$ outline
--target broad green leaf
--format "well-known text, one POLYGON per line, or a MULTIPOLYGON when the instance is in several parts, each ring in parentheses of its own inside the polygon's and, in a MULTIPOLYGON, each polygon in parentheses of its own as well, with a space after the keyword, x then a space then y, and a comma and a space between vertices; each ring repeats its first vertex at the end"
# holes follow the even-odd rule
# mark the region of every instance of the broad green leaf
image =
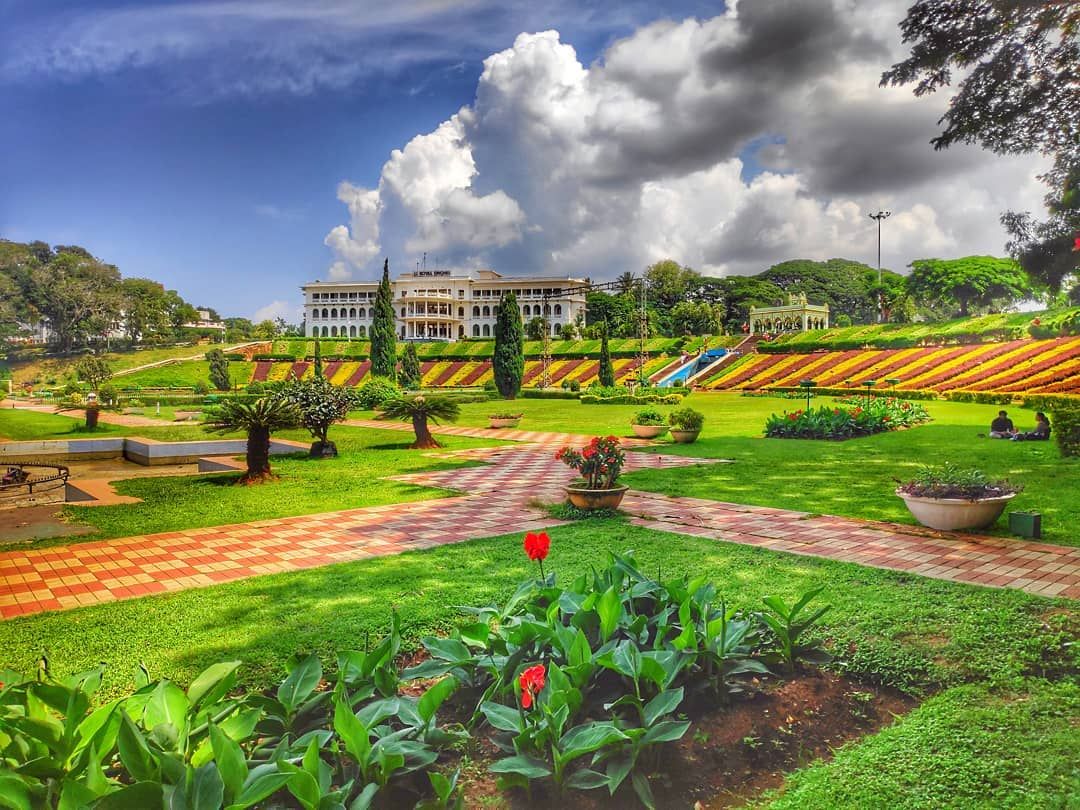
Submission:
POLYGON ((317 655, 311 654, 300 661, 287 676, 278 689, 277 694, 278 699, 290 713, 295 711, 314 691, 322 677, 322 667, 317 655))
POLYGON ((235 672, 242 663, 238 661, 230 661, 217 663, 207 668, 194 679, 187 690, 187 697, 192 705, 198 705, 204 701, 209 704, 221 699, 231 688, 235 680, 235 672))
POLYGON ((458 683, 454 677, 448 677, 441 680, 429 688, 421 697, 417 705, 417 711, 425 723, 430 722, 438 709, 447 698, 456 690, 458 683))
POLYGON ((603 641, 607 641, 615 630, 622 612, 622 602, 619 594, 613 585, 601 595, 596 606, 597 613, 600 619, 601 635, 603 641))
POLYGON ((316 778, 304 770, 297 769, 293 774, 287 785, 288 790, 300 803, 307 810, 317 810, 321 799, 321 792, 316 778))
POLYGON ((559 739, 558 746, 562 760, 567 763, 583 755, 597 751, 613 742, 627 739, 626 735, 610 722, 590 722, 572 728, 559 739))
POLYGON ((280 772, 274 763, 254 768, 249 775, 239 795, 231 806, 230 810, 250 807, 265 799, 285 786, 291 778, 292 774, 280 772))
POLYGON ((493 702, 484 702, 480 708, 490 725, 498 730, 519 733, 522 729, 522 717, 517 709, 493 702))
POLYGON ((162 681, 157 684, 145 706, 143 718, 143 724, 146 729, 152 730, 161 725, 167 725, 175 729, 178 736, 183 737, 187 729, 187 714, 189 707, 188 698, 180 687, 169 681, 162 681))
MULTIPOLYGON (((62 784, 60 798, 56 810, 81 810, 93 804, 99 795, 83 783, 70 779, 65 779, 62 784)), ((0 777, 0 797, 8 795, 7 791, 3 783, 3 777, 0 777)), ((0 806, 10 806, 16 810, 23 810, 22 805, 2 805, 3 798, 0 799, 0 806)), ((30 804, 26 804, 26 810, 30 808, 30 804)))
POLYGON ((484 622, 475 622, 463 626, 459 628, 458 633, 462 641, 473 646, 485 647, 490 635, 490 628, 488 624, 484 622))
POLYGON ((224 784, 218 770, 212 762, 195 770, 188 797, 188 807, 192 810, 220 810, 224 799, 224 784))
POLYGON ((529 779, 537 779, 549 776, 553 773, 548 765, 541 760, 525 755, 518 755, 502 759, 490 766, 489 770, 494 773, 517 774, 529 779))
POLYGON ((634 790, 642 804, 649 810, 656 810, 655 801, 646 775, 639 771, 634 771, 631 776, 632 784, 634 790))
POLYGON ((608 785, 608 776, 598 772, 587 768, 583 768, 576 771, 568 778, 563 783, 565 787, 583 790, 596 789, 608 785))
POLYGON ((570 667, 575 667, 592 661, 592 651, 585 634, 579 628, 575 628, 575 632, 573 640, 567 652, 567 661, 570 667))
POLYGON ((158 764, 141 731, 128 716, 124 713, 118 735, 118 748, 121 761, 127 771, 138 781, 151 781, 157 779, 159 774, 158 764))
POLYGON ((209 728, 209 737, 213 752, 215 763, 231 800, 238 797, 248 776, 248 769, 246 759, 238 743, 227 735, 224 731, 215 724, 211 724, 209 728))
MULTIPOLYGON (((10 808, 12 810, 31 810, 31 794, 28 786, 23 780, 13 775, 0 774, 0 807, 10 808)), ((93 793, 88 798, 93 799, 93 793)), ((77 805, 69 805, 73 808, 77 805)))
POLYGON ((661 717, 674 711, 683 700, 684 692, 683 687, 672 690, 667 690, 660 693, 646 704, 643 710, 644 721, 646 726, 652 726, 661 717))
POLYGON ((423 639, 423 644, 433 657, 442 660, 462 663, 473 659, 473 655, 465 644, 458 639, 448 638, 430 637, 423 639))
POLYGON ((613 795, 629 773, 635 764, 635 758, 630 750, 626 750, 618 755, 608 760, 606 771, 608 782, 609 794, 613 795))
POLYGON ((825 589, 825 586, 819 586, 808 591, 801 596, 792 608, 789 614, 790 619, 794 619, 802 610, 811 601, 825 589))
POLYGON ((353 683, 359 679, 364 674, 364 665, 366 657, 365 653, 355 650, 338 651, 337 659, 338 675, 339 679, 347 683, 353 683))
POLYGON ((137 782, 115 792, 108 794, 94 805, 95 810, 145 810, 162 806, 163 802, 162 784, 154 782, 137 782))
POLYGON ((379 785, 375 783, 371 783, 366 785, 360 793, 349 806, 349 810, 368 810, 370 807, 379 789, 379 785))
POLYGON ((367 763, 371 748, 368 730, 358 718, 352 712, 346 701, 344 699, 335 701, 334 720, 334 728, 345 744, 346 749, 363 768, 367 763))
POLYGON ((689 721, 663 721, 651 727, 642 739, 641 743, 643 746, 663 742, 668 742, 680 739, 684 736, 690 725, 689 721))

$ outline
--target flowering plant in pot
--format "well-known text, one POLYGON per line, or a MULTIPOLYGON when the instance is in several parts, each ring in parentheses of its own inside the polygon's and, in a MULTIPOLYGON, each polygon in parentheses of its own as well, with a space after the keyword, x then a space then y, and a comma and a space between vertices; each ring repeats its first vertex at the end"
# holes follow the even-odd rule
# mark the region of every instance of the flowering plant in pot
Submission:
POLYGON ((639 438, 655 438, 666 433, 668 429, 667 420, 659 410, 653 407, 647 407, 637 412, 631 419, 630 423, 634 433, 639 438))
POLYGON ((617 483, 617 479, 625 463, 625 455, 616 436, 595 437, 581 450, 565 447, 558 451, 556 458, 580 473, 581 479, 572 483, 566 490, 572 504, 580 509, 616 509, 628 487, 617 483))
POLYGON ((673 440, 677 443, 692 443, 698 438, 704 422, 704 414, 688 407, 673 410, 668 416, 673 440))
POLYGON ((523 413, 501 412, 488 414, 489 428, 513 428, 517 426, 523 416, 523 413))
POLYGON ((930 528, 941 530, 957 530, 989 527, 998 519, 1007 504, 1023 488, 1004 480, 991 480, 982 472, 976 469, 962 469, 948 462, 939 468, 927 466, 920 469, 910 481, 900 483, 895 493, 904 500, 909 510, 919 523, 930 528))

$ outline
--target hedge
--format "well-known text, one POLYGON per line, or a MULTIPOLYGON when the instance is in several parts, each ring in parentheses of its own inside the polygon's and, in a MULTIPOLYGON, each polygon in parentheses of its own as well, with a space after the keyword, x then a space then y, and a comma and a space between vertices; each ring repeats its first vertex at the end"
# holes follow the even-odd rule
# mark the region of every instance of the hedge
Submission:
POLYGON ((549 389, 527 388, 521 390, 517 396, 523 398, 546 399, 566 399, 571 400, 579 398, 579 394, 570 390, 558 389, 549 389))
MULTIPOLYGON (((896 389, 880 387, 871 389, 871 396, 886 396, 909 400, 931 400, 936 399, 940 396, 936 391, 920 389, 896 389)), ((811 392, 817 396, 840 396, 865 395, 866 388, 853 388, 813 387, 811 392)), ((778 386, 758 389, 770 393, 800 393, 805 397, 805 389, 801 387, 778 386)), ((750 390, 745 393, 752 393, 750 390)))
POLYGON ((631 404, 635 405, 654 404, 676 405, 681 403, 683 395, 679 394, 662 395, 658 394, 638 395, 625 395, 610 397, 603 397, 587 394, 581 394, 580 401, 584 404, 598 404, 602 405, 617 404, 631 404))
POLYGON ((1068 457, 1080 456, 1080 406, 1063 403, 1053 410, 1052 430, 1063 457, 1068 457))

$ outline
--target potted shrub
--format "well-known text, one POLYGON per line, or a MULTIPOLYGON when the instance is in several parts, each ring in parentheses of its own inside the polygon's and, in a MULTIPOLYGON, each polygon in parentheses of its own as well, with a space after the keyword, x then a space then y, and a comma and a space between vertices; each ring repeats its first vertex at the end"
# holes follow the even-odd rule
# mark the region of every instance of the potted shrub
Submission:
POLYGON ((524 414, 519 413, 499 412, 488 415, 489 425, 490 428, 516 428, 524 414))
POLYGON ((635 435, 639 438, 645 438, 649 439, 658 437, 667 432, 668 428, 664 415, 655 408, 649 407, 637 412, 631 419, 631 426, 635 435))
POLYGON ((671 426, 671 433, 673 440, 677 443, 692 443, 698 438, 704 422, 704 414, 688 407, 683 407, 670 412, 668 419, 671 426))
POLYGON ((556 458, 579 472, 582 477, 565 488, 571 503, 577 508, 587 510, 618 508, 628 487, 617 483, 617 479, 625 462, 625 456, 616 437, 609 436, 605 438, 594 437, 588 445, 580 450, 564 447, 556 454, 556 458))
POLYGON ((949 462, 939 468, 923 467, 910 482, 901 483, 895 493, 904 500, 910 512, 920 524, 935 529, 948 531, 989 527, 998 519, 1007 504, 1022 488, 1003 480, 993 481, 979 470, 957 468, 949 462))

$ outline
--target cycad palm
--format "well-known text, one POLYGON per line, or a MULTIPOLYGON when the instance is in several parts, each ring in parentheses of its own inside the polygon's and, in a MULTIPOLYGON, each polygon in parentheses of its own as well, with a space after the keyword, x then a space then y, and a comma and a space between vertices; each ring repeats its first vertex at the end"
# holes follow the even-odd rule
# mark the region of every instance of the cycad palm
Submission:
POLYGON ((382 413, 379 418, 412 422, 416 440, 410 447, 415 448, 436 448, 441 446, 433 437, 428 427, 428 419, 438 424, 440 419, 451 422, 456 421, 460 411, 459 404, 446 397, 426 397, 418 394, 417 396, 394 399, 384 403, 381 407, 382 413))
POLYGON ((220 433, 243 431, 247 434, 246 462, 248 470, 240 480, 244 483, 257 483, 270 476, 270 439, 273 431, 295 427, 300 423, 300 413, 296 407, 280 399, 264 397, 248 404, 235 400, 227 400, 211 413, 210 418, 205 427, 209 432, 220 433))

